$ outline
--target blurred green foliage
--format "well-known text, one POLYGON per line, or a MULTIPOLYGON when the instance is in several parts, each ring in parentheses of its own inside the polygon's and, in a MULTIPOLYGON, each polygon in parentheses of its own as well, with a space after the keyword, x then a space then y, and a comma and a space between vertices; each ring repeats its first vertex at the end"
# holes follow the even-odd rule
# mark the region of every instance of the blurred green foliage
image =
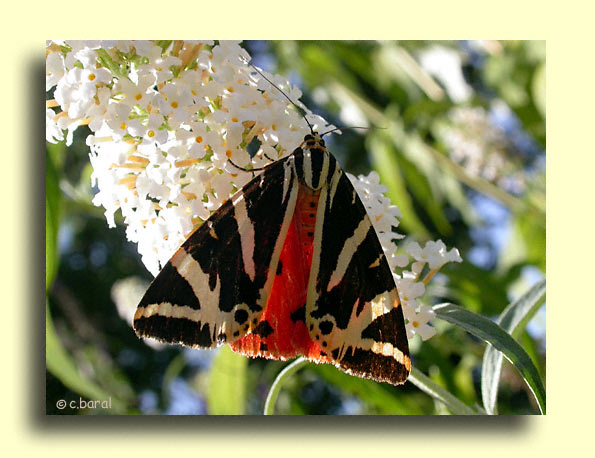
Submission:
MULTIPOLYGON (((347 172, 358 174, 377 169, 392 201, 402 212, 400 232, 419 242, 442 239, 448 247, 457 246, 465 262, 448 266, 428 287, 433 303, 450 302, 490 318, 496 318, 511 301, 545 275, 545 43, 540 41, 487 42, 416 42, 284 41, 244 43, 256 65, 287 76, 302 89, 304 104, 338 126, 365 124, 379 129, 344 129, 342 135, 329 137, 328 146, 347 172), (473 108, 493 124, 479 131, 469 128, 473 141, 480 145, 495 132, 506 140, 497 149, 501 175, 494 177, 473 173, 465 162, 455 160, 456 152, 445 133, 455 130, 454 113, 467 113, 473 108), (430 51, 455 57, 467 96, 462 98, 450 88, 447 78, 423 65, 430 51), (506 178, 519 176, 522 186, 506 187, 506 178)), ((48 145, 46 190, 47 354, 47 414, 183 413, 261 414, 265 397, 275 377, 287 362, 244 359, 226 349, 208 352, 168 346, 154 348, 137 339, 129 324, 120 317, 110 294, 114 282, 130 276, 152 279, 140 262, 136 247, 127 242, 122 225, 109 231, 101 209, 91 204, 90 169, 84 128, 77 129, 73 146, 48 145), (112 399, 112 409, 58 409, 55 404, 59 400, 80 399, 112 399)), ((282 389, 274 411, 285 414, 443 414, 445 409, 411 383, 398 388, 349 376, 328 365, 311 365, 297 372, 282 389)), ((437 320, 438 335, 426 342, 411 340, 415 367, 469 406, 481 403, 481 364, 486 344, 446 321, 437 320)), ((538 413, 537 407, 521 376, 505 361, 499 393, 499 412, 505 414, 538 413)), ((545 374, 545 325, 520 333, 519 341, 541 374, 545 374)))

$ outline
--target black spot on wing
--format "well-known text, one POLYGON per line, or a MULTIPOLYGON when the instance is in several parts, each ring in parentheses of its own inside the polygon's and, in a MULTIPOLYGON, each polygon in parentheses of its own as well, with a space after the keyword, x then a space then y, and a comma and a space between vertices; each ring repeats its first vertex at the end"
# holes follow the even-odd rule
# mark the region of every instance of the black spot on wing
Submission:
POLYGON ((327 335, 331 333, 333 329, 334 326, 332 322, 328 321, 324 321, 320 322, 319 327, 320 330, 323 335, 327 335))
POLYGON ((245 323, 249 316, 249 315, 247 311, 243 309, 238 309, 234 314, 234 319, 238 324, 242 324, 245 323))
POLYGON ((200 309, 200 303, 189 283, 178 272, 170 263, 167 263, 158 276, 154 279, 152 283, 141 300, 138 306, 146 306, 152 304, 159 304, 165 302, 180 306, 187 306, 196 310, 200 309))
POLYGON ((260 337, 265 338, 267 337, 274 332, 274 330, 268 321, 264 320, 258 324, 258 326, 251 332, 254 334, 260 337))
POLYGON ((371 339, 376 342, 388 342, 405 354, 409 353, 407 337, 405 333, 398 331, 405 328, 404 319, 401 308, 398 307, 393 309, 389 312, 376 318, 370 325, 362 331, 362 338, 371 339))
POLYGON ((305 313, 306 308, 305 303, 304 305, 297 309, 293 312, 290 315, 291 320, 295 323, 300 322, 298 321, 305 322, 306 318, 305 313))
POLYGON ((283 261, 279 260, 277 267, 276 275, 278 276, 282 274, 282 262, 283 261))
POLYGON ((158 315, 154 315, 149 317, 142 317, 134 321, 134 327, 137 334, 142 337, 152 337, 164 342, 183 344, 189 346, 197 346, 209 348, 214 345, 211 336, 210 327, 208 323, 203 325, 194 321, 184 318, 175 318, 158 315))

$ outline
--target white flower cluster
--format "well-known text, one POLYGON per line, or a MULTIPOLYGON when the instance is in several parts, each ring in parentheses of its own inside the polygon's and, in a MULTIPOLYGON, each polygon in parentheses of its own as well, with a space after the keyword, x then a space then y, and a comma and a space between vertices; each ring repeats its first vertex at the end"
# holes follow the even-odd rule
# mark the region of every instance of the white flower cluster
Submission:
MULTIPOLYGON (((309 130, 303 118, 289 103, 282 94, 247 65, 251 56, 236 42, 172 42, 165 44, 147 41, 121 42, 51 42, 47 49, 46 90, 56 86, 54 96, 62 112, 57 114, 50 108, 46 108, 47 140, 53 142, 63 139, 62 129, 68 129, 67 144, 71 141, 73 129, 87 123, 93 133, 87 138, 93 170, 92 179, 99 191, 92 202, 103 207, 110 227, 115 226, 114 214, 120 208, 127 228, 127 238, 137 244, 144 263, 155 276, 191 231, 236 190, 251 178, 252 174, 238 170, 227 159, 242 167, 261 167, 271 158, 279 158, 294 150, 309 130), (245 148, 256 137, 260 143, 258 151, 252 159, 245 148)), ((278 76, 267 75, 298 104, 301 92, 278 76)), ((320 117, 307 113, 308 121, 321 131, 332 128, 320 117)))
POLYGON ((407 254, 396 256, 398 266, 403 268, 401 277, 395 274, 395 278, 402 304, 404 316, 407 321, 407 336, 410 340, 416 333, 424 340, 431 338, 436 332, 434 327, 430 326, 429 322, 435 318, 435 314, 430 306, 421 303, 417 300, 425 294, 425 286, 440 269, 448 262, 463 262, 457 249, 453 248, 449 251, 441 240, 437 241, 428 241, 423 249, 417 242, 410 243, 404 248, 407 254), (421 279, 423 270, 427 269, 427 274, 421 279), (410 270, 404 270, 411 263, 410 270))
POLYGON ((442 266, 448 262, 463 262, 457 249, 455 248, 448 251, 445 244, 440 240, 436 241, 428 241, 423 249, 416 241, 407 245, 407 252, 414 258, 416 262, 413 266, 413 270, 418 273, 420 273, 426 263, 431 271, 438 271, 442 266))
POLYGON ((394 231, 399 225, 399 220, 402 216, 397 206, 391 204, 390 199, 384 195, 388 191, 387 187, 379 183, 379 175, 373 170, 368 176, 362 175, 356 177, 348 173, 346 174, 354 186, 368 214, 377 233, 387 259, 392 271, 398 266, 396 252, 397 247, 395 241, 404 238, 404 236, 394 231))
MULTIPOLYGON (((46 139, 50 142, 63 141, 65 129, 67 145, 72 142, 72 133, 80 125, 87 124, 93 133, 87 137, 93 170, 92 181, 98 190, 92 203, 104 207, 109 227, 115 226, 114 214, 120 210, 127 228, 127 238, 137 244, 144 264, 155 275, 192 231, 239 188, 252 178, 252 173, 237 169, 231 162, 243 168, 258 168, 293 151, 309 131, 306 121, 281 92, 248 65, 250 57, 238 42, 142 41, 48 42, 46 53, 46 90, 54 89, 55 100, 46 105, 46 139), (255 145, 256 152, 251 158, 247 145, 255 145)), ((402 215, 385 195, 387 188, 379 184, 378 175, 373 172, 367 176, 349 176, 370 215, 392 269, 409 264, 402 256, 395 256, 397 239, 404 237, 394 231, 402 215)), ((415 275, 405 272, 402 278, 396 275, 408 323, 408 335, 420 334, 424 340, 429 334, 431 314, 423 307, 419 308, 416 300, 424 291, 424 285, 415 275)), ((304 111, 309 122, 318 132, 333 129, 324 119, 311 113, 299 100, 301 92, 280 76, 264 74, 304 111)), ((430 262, 430 269, 434 269, 436 254, 428 246, 425 261, 416 258, 415 250, 409 254, 418 262, 430 262)))

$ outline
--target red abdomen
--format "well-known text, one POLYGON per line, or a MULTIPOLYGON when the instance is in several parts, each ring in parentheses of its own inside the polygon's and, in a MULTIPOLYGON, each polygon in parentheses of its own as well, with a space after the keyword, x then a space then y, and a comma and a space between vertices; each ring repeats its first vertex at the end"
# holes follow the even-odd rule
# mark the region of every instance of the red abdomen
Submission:
POLYGON ((259 323, 251 333, 230 344, 233 350, 248 356, 281 359, 293 358, 302 355, 309 359, 321 362, 329 362, 321 353, 321 349, 310 337, 305 321, 307 288, 312 258, 312 246, 316 220, 316 212, 318 205, 319 191, 313 191, 304 186, 300 186, 295 211, 282 249, 278 266, 270 296, 259 323))

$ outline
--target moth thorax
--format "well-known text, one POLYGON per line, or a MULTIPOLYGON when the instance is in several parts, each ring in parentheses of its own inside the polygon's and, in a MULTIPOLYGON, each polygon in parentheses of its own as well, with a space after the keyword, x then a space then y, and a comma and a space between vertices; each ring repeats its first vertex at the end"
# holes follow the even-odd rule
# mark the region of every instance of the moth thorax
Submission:
POLYGON ((334 160, 328 152, 322 139, 319 135, 307 135, 304 140, 303 147, 303 158, 301 176, 303 183, 312 190, 318 190, 326 184, 327 184, 334 170, 334 160))

